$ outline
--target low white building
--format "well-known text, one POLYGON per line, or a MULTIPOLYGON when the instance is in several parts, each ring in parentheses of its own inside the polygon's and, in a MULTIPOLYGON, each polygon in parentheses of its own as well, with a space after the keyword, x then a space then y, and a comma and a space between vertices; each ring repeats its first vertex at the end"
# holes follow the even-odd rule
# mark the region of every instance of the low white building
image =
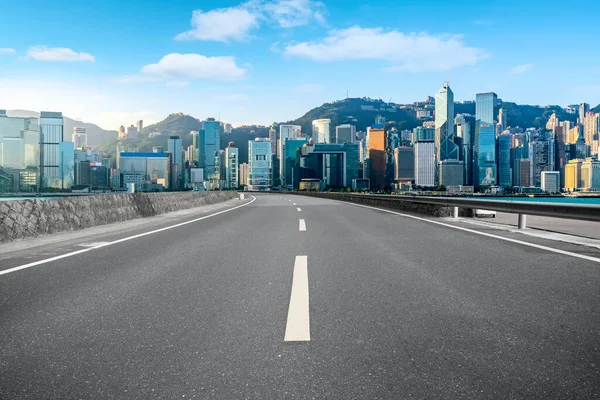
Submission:
POLYGON ((546 192, 551 193, 560 193, 560 171, 541 171, 541 189, 546 192))

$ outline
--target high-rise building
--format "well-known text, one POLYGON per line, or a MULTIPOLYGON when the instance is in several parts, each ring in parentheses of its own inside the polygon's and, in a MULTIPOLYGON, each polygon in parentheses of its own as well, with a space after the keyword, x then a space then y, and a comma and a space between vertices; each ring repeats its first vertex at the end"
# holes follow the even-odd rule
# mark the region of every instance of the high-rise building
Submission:
POLYGON ((308 138, 304 137, 295 137, 291 138, 289 137, 285 139, 283 155, 281 175, 282 179, 281 184, 288 188, 298 188, 300 180, 300 155, 302 147, 308 142, 308 138))
POLYGON ((546 125, 546 129, 550 131, 554 131, 554 128, 558 126, 559 126, 559 120, 556 114, 556 112, 553 112, 553 113, 550 117, 546 125))
POLYGON ((336 144, 351 143, 355 143, 356 129, 355 125, 345 124, 344 125, 340 125, 336 127, 336 144))
POLYGON ((460 115, 455 118, 456 130, 456 134, 457 138, 460 142, 459 151, 459 159, 463 162, 464 168, 463 179, 465 185, 473 186, 473 138, 474 118, 460 115))
POLYGON ((159 185, 166 189, 170 188, 171 172, 171 154, 164 152, 153 153, 139 152, 120 152, 120 167, 118 171, 119 178, 117 187, 122 188, 127 188, 127 183, 134 183, 136 186, 136 190, 144 191, 149 190, 148 187, 154 185, 159 185))
POLYGON ((431 187, 435 186, 435 143, 432 141, 419 141, 415 143, 414 150, 414 156, 415 164, 414 168, 415 176, 415 184, 418 186, 427 187, 431 187))
POLYGON ((435 128, 417 127, 413 129, 413 143, 417 142, 418 141, 435 141, 435 128))
POLYGON ((510 134, 501 134, 498 138, 498 185, 504 187, 512 187, 513 185, 512 179, 511 162, 511 140, 512 138, 510 134))
POLYGON ((463 185, 464 181, 463 177, 464 169, 463 161, 457 160, 442 160, 438 165, 439 170, 438 174, 439 178, 439 184, 447 187, 450 186, 454 186, 463 185))
POLYGON ((318 143, 311 146, 310 141, 302 147, 300 165, 301 174, 300 178, 304 179, 308 178, 317 179, 326 187, 332 188, 351 187, 353 181, 358 178, 358 145, 349 143, 337 144, 318 143))
POLYGON ((586 114, 590 111, 590 105, 586 103, 581 103, 579 107, 579 124, 583 124, 585 119, 586 114))
POLYGON ((527 187, 531 186, 531 161, 528 159, 520 159, 519 162, 520 175, 519 178, 519 186, 523 187, 527 187))
POLYGON ((369 176, 371 189, 378 190, 384 189, 386 184, 385 179, 387 167, 386 150, 386 138, 384 129, 382 125, 372 125, 367 131, 368 144, 369 176))
POLYGON ((273 155, 276 155, 277 153, 278 148, 277 143, 277 132, 274 126, 271 126, 269 129, 269 140, 271 141, 272 145, 272 151, 273 155))
POLYGON ((247 186, 248 184, 248 178, 249 164, 247 163, 243 163, 239 164, 239 177, 240 185, 243 186, 247 186))
POLYGON ((551 193, 560 193, 560 172, 556 171, 543 171, 541 174, 541 189, 546 192, 551 193))
POLYGON ((138 120, 136 123, 136 128, 138 132, 138 134, 141 134, 143 129, 143 120, 138 120))
MULTIPOLYGON (((277 157, 279 161, 279 170, 280 184, 283 184, 285 180, 285 168, 284 164, 285 154, 285 144, 287 138, 297 138, 301 137, 301 126, 297 125, 292 125, 284 124, 279 126, 280 129, 279 136, 277 143, 277 157)), ((273 147, 273 141, 272 144, 273 147)))
POLYGON ((192 137, 192 157, 190 161, 190 165, 197 167, 200 165, 200 151, 201 153, 200 144, 200 135, 199 131, 190 131, 190 133, 192 137))
POLYGON ((590 158, 586 158, 583 162, 581 166, 581 187, 586 190, 595 191, 600 191, 600 161, 590 158))
POLYGON ((239 185, 239 175, 238 171, 239 155, 239 149, 234 146, 234 142, 229 142, 228 146, 225 150, 225 157, 226 165, 225 163, 226 175, 226 187, 230 189, 236 189, 239 185))
POLYGON ((505 108, 500 108, 499 111, 498 116, 498 120, 499 124, 501 124, 503 128, 504 129, 508 128, 507 113, 504 109, 505 108))
POLYGON ((170 136, 168 140, 168 151, 171 155, 171 165, 170 169, 171 173, 171 181, 170 188, 177 190, 181 190, 184 185, 184 165, 182 139, 178 136, 170 136))
POLYGON ((583 161, 582 159, 571 159, 565 167, 565 189, 570 190, 577 189, 582 187, 581 176, 583 161))
POLYGON ((401 146, 394 149, 394 181, 399 182, 412 182, 415 178, 415 159, 414 148, 401 146))
POLYGON ((75 173, 74 150, 74 142, 60 142, 59 145, 59 174, 60 184, 59 188, 62 190, 66 190, 71 189, 75 182, 75 173))
POLYGON ((444 83, 442 87, 435 95, 435 136, 436 158, 436 164, 443 160, 450 159, 459 160, 459 150, 454 141, 455 136, 454 131, 454 95, 448 83, 444 83))
POLYGON ((211 188, 218 186, 219 174, 216 158, 220 156, 220 146, 221 124, 213 118, 208 118, 202 122, 202 128, 199 134, 200 136, 200 144, 199 167, 204 169, 204 178, 208 181, 211 188))
POLYGON ((72 136, 72 141, 74 144, 75 149, 80 149, 87 146, 87 140, 86 129, 83 127, 74 127, 74 130, 72 136))
POLYGON ((555 152, 554 149, 554 141, 551 135, 547 135, 546 137, 539 137, 537 141, 531 143, 530 146, 531 170, 531 178, 532 186, 537 187, 541 187, 541 171, 553 171, 555 166, 554 157, 555 152))
POLYGON ((494 124, 477 120, 475 128, 473 154, 473 185, 477 188, 484 188, 496 185, 497 179, 496 154, 496 142, 494 124))
POLYGON ((0 110, 0 169, 3 176, 0 180, 0 192, 29 192, 37 190, 39 183, 40 153, 40 141, 39 122, 37 118, 26 118, 8 117, 5 110, 0 110))
POLYGON ((476 120, 479 121, 490 124, 494 124, 494 118, 497 105, 497 95, 492 92, 487 93, 480 93, 476 94, 476 120))
POLYGON ((61 158, 60 143, 64 141, 63 118, 61 112, 46 112, 42 111, 39 118, 40 138, 40 187, 45 188, 49 187, 56 188, 61 188, 63 185, 60 174, 61 170, 61 158))
POLYGON ((330 129, 331 121, 330 119, 320 119, 312 121, 312 138, 315 143, 331 143, 331 133, 330 129))
POLYGON ((249 149, 248 150, 249 169, 248 176, 248 186, 250 190, 269 190, 272 185, 272 157, 271 140, 264 138, 257 138, 254 140, 248 142, 249 149))
POLYGON ((127 128, 126 133, 126 138, 134 140, 138 138, 138 130, 135 125, 131 125, 127 128))
POLYGON ((584 135, 585 143, 590 145, 598 142, 598 138, 600 118, 600 114, 596 114, 592 112, 588 112, 585 117, 584 122, 584 135))

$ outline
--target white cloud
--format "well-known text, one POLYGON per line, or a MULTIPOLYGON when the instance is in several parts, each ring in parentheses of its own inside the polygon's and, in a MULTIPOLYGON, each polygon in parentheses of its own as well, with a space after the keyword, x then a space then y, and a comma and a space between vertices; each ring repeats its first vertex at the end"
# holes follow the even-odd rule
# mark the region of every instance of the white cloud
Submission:
POLYGON ((262 24, 275 22, 279 27, 290 28, 305 25, 314 21, 321 24, 325 24, 326 8, 322 2, 313 0, 250 0, 238 6, 216 9, 210 11, 194 10, 192 16, 191 23, 192 29, 177 35, 174 40, 207 40, 224 42, 235 41, 243 41, 251 38, 250 34, 253 29, 257 29, 262 24))
POLYGON ((508 71, 508 75, 522 74, 526 72, 533 67, 533 64, 531 63, 527 63, 529 64, 524 64, 518 65, 508 71))
POLYGON ((218 9, 206 12, 199 10, 194 10, 191 21, 192 29, 176 36, 174 40, 209 40, 227 42, 230 40, 246 40, 249 36, 249 32, 259 25, 259 16, 242 6, 238 7, 234 7, 218 9))
POLYGON ((14 54, 17 52, 14 49, 10 48, 0 48, 0 54, 14 54))
POLYGON ((323 92, 324 89, 322 85, 318 84, 302 84, 300 85, 295 87, 294 90, 297 93, 319 93, 323 92))
POLYGON ((378 60, 387 61, 391 66, 387 69, 391 71, 404 70, 414 72, 447 70, 458 67, 475 65, 478 61, 488 58, 489 54, 485 50, 466 46, 461 35, 432 35, 424 33, 414 33, 406 34, 396 30, 386 31, 380 28, 363 28, 356 26, 347 29, 331 31, 328 36, 318 42, 312 42, 290 43, 285 46, 284 54, 289 57, 302 57, 322 62, 356 60, 378 60))
POLYGON ((288 28, 305 25, 313 21, 324 24, 326 11, 324 4, 320 1, 304 0, 279 0, 265 3, 263 7, 266 14, 270 20, 274 20, 283 28, 288 28))
POLYGON ((135 75, 130 75, 119 77, 111 78, 111 81, 122 84, 145 83, 148 82, 158 82, 162 80, 157 77, 139 74, 133 74, 135 75))
POLYGON ((249 96, 242 94, 223 94, 219 95, 216 95, 212 97, 213 100, 218 101, 225 101, 229 102, 234 101, 240 101, 247 100, 249 96))
POLYGON ((76 52, 68 48, 49 48, 45 46, 34 46, 29 48, 27 55, 30 58, 42 61, 95 61, 94 56, 88 53, 82 52, 76 52))
POLYGON ((208 57, 198 54, 185 54, 174 53, 164 56, 158 63, 146 65, 142 69, 142 73, 149 76, 159 77, 169 79, 203 79, 229 81, 244 78, 246 74, 246 70, 237 66, 233 57, 229 56, 215 57, 208 57))
POLYGON ((166 86, 176 88, 184 88, 188 86, 190 82, 186 81, 168 81, 167 83, 166 81, 166 86))

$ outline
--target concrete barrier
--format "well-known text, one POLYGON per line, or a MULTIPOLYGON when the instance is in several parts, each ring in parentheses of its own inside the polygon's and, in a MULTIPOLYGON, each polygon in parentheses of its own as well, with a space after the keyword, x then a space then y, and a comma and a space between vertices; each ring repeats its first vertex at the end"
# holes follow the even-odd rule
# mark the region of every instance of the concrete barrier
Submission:
POLYGON ((236 191, 208 192, 193 192, 165 192, 159 193, 109 194, 90 196, 64 197, 60 198, 17 200, 0 202, 0 243, 20 239, 30 238, 62 231, 70 231, 139 218, 144 218, 174 211, 192 208, 225 201, 239 197, 236 191))
MULTIPOLYGON (((399 198, 391 195, 388 199, 379 197, 366 195, 358 195, 350 193, 335 193, 313 192, 295 192, 294 194, 337 200, 383 208, 392 209, 440 217, 449 217, 453 216, 453 211, 454 207, 432 204, 415 203, 407 201, 403 201, 399 198)), ((459 208, 459 216, 472 217, 472 210, 467 208, 459 208)))

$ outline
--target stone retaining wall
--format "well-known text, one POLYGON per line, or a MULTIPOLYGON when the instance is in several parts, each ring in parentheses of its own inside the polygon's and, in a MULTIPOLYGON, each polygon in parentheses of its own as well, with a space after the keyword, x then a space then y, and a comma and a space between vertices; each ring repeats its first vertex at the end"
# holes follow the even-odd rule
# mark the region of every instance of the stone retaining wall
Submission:
MULTIPOLYGON (((403 201, 390 195, 390 200, 371 197, 367 195, 361 195, 338 193, 308 192, 297 192, 294 194, 299 194, 313 197, 317 197, 343 201, 383 208, 399 210, 440 217, 449 217, 453 215, 453 208, 439 205, 414 203, 407 201, 403 201)), ((472 209, 459 208, 459 216, 468 217, 472 217, 472 209)))
POLYGON ((225 201, 238 197, 238 193, 234 191, 212 192, 191 192, 165 192, 159 193, 111 194, 54 198, 47 199, 19 200, 0 202, 0 242, 5 242, 65 231, 70 231, 139 218, 149 217, 161 214, 225 201))

